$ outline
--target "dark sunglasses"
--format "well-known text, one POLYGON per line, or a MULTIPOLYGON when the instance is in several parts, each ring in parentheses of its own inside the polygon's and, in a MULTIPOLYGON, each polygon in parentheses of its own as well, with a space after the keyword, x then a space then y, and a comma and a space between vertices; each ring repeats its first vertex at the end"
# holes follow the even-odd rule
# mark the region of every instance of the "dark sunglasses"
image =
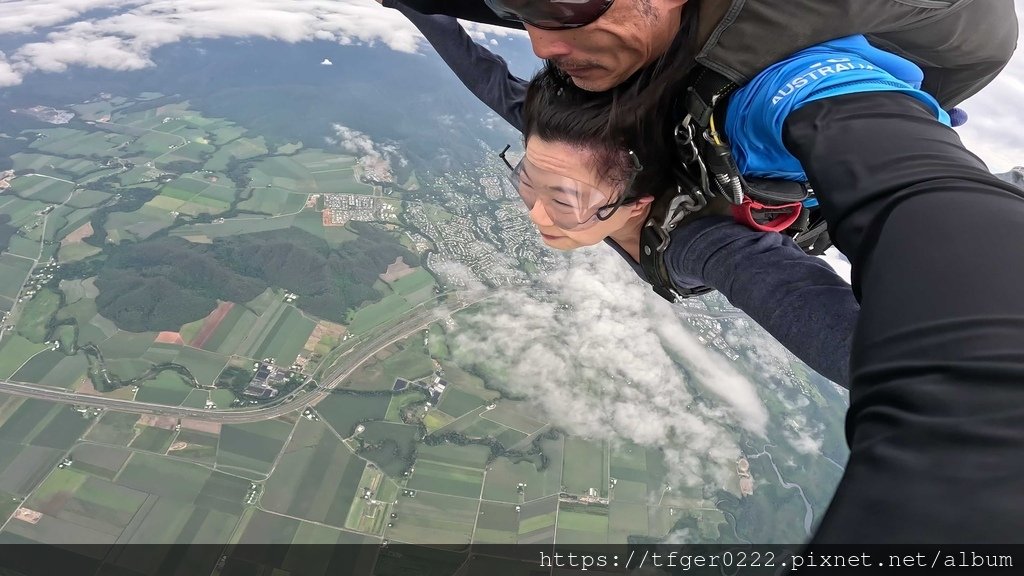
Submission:
POLYGON ((592 23, 602 16, 613 5, 614 0, 485 0, 486 4, 500 17, 511 20, 517 20, 543 30, 561 30, 582 27, 592 23))

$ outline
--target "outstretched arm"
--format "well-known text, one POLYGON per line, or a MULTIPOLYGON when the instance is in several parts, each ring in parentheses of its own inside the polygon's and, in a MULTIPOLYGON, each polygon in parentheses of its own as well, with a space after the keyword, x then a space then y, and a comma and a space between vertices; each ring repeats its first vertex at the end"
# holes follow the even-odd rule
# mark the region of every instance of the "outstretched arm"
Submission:
POLYGON ((715 216, 697 219, 673 231, 671 244, 666 253, 666 263, 674 281, 684 285, 706 285, 716 288, 735 306, 746 313, 795 355, 818 373, 843 386, 848 386, 848 368, 851 343, 860 308, 849 285, 819 258, 807 255, 788 237, 780 234, 755 231, 735 222, 731 217, 715 216))
POLYGON ((383 0, 383 5, 400 11, 418 28, 439 55, 462 82, 475 96, 518 130, 522 130, 522 108, 528 82, 511 74, 505 60, 473 41, 455 18, 448 16, 430 16, 420 13, 404 4, 405 0, 383 0))

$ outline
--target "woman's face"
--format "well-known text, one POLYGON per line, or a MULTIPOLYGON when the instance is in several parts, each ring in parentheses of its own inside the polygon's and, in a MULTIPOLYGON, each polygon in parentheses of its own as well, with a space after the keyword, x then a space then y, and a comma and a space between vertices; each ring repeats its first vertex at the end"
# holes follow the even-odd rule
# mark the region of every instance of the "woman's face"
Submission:
POLYGON ((525 156, 518 185, 520 194, 529 208, 529 215, 547 245, 560 250, 569 250, 597 244, 628 227, 633 219, 646 213, 647 206, 654 197, 647 196, 619 207, 606 221, 599 220, 595 215, 599 208, 616 202, 623 191, 623 184, 602 179, 593 167, 589 152, 563 143, 545 140, 532 135, 527 143, 525 156))

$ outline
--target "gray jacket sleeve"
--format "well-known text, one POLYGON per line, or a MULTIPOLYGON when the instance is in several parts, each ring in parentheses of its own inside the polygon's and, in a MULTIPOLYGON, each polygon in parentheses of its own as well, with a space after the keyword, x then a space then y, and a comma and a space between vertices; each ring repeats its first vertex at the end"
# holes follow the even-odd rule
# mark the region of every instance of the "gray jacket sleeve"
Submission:
POLYGON ((522 132, 522 107, 525 99, 528 82, 511 74, 505 60, 473 41, 455 18, 448 16, 430 16, 419 13, 398 0, 384 0, 383 5, 400 11, 418 28, 438 54, 468 89, 481 101, 518 130, 522 132))
POLYGON ((671 243, 666 253, 666 264, 674 281, 683 286, 704 284, 720 291, 732 304, 746 313, 795 355, 818 373, 844 387, 848 386, 849 357, 854 329, 860 309, 850 286, 819 258, 807 255, 788 236, 752 230, 725 216, 714 216, 695 220, 673 231, 671 243))

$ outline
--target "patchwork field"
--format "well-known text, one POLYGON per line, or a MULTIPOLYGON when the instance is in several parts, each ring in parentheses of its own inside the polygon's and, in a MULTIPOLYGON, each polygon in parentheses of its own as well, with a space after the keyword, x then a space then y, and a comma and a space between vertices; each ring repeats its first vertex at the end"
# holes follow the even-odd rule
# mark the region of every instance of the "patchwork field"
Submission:
POLYGON ((268 481, 261 502, 265 509, 342 528, 354 501, 361 501, 360 483, 366 463, 354 454, 324 424, 303 420, 299 422, 292 440, 284 450, 279 465, 268 481))
POLYGON ((248 424, 227 425, 222 427, 216 461, 218 467, 245 470, 265 475, 269 473, 272 465, 284 446, 293 426, 281 420, 269 420, 248 424))
POLYGON ((444 544, 469 544, 476 520, 479 502, 475 500, 425 492, 418 492, 412 497, 400 495, 394 510, 400 517, 393 527, 387 529, 386 536, 393 541, 444 544))
POLYGON ((426 377, 433 373, 434 365, 422 344, 422 336, 415 335, 382 351, 366 362, 342 384, 345 388, 362 391, 381 391, 392 390, 396 379, 414 380, 426 377))
POLYGON ((583 439, 571 437, 565 440, 564 456, 563 483, 571 493, 580 494, 586 494, 588 490, 592 488, 598 491, 601 496, 606 497, 608 492, 608 446, 602 443, 595 443, 583 439))

